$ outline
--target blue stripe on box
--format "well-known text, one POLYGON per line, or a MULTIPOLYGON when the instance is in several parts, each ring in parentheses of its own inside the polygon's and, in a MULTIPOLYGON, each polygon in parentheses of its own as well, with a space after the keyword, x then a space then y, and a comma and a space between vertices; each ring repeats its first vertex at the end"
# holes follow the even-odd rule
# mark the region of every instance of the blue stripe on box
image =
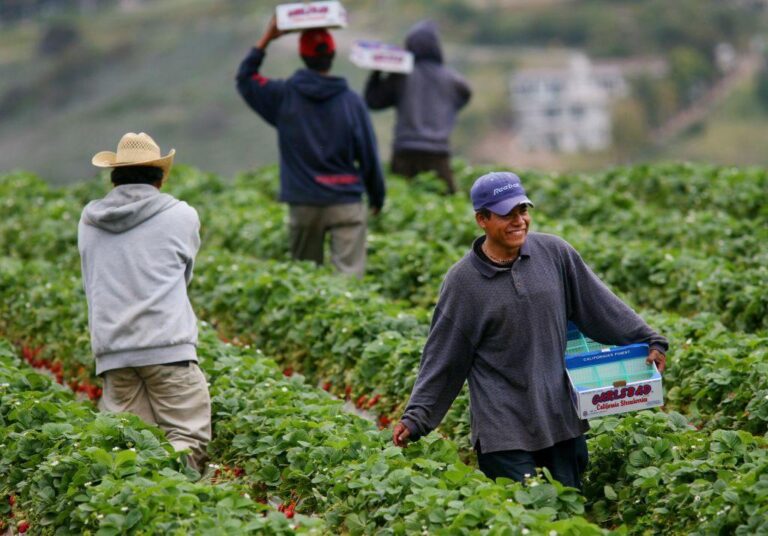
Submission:
POLYGON ((649 346, 643 343, 617 347, 606 350, 599 350, 565 357, 566 368, 573 369, 583 367, 599 365, 630 359, 643 358, 647 357, 649 353, 649 346))

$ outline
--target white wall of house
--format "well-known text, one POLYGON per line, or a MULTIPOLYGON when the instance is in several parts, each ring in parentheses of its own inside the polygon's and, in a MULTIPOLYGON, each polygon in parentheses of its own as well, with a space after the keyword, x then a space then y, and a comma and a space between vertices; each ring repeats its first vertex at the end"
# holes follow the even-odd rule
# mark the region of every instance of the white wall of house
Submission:
POLYGON ((515 130, 523 148, 532 151, 540 150, 570 153, 596 151, 608 148, 611 144, 611 101, 628 94, 628 85, 617 67, 595 67, 584 55, 575 55, 566 69, 535 69, 519 71, 511 80, 511 96, 515 119, 515 130))

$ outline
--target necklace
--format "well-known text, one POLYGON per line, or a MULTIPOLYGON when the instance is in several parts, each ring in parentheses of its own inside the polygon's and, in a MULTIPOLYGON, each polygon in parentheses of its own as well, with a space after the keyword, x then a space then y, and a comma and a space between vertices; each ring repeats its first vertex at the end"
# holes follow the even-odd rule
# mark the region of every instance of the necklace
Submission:
POLYGON ((512 262, 517 259, 517 254, 513 257, 505 259, 500 259, 495 257, 490 254, 486 246, 486 242, 482 242, 481 249, 490 260, 497 264, 507 264, 512 262))

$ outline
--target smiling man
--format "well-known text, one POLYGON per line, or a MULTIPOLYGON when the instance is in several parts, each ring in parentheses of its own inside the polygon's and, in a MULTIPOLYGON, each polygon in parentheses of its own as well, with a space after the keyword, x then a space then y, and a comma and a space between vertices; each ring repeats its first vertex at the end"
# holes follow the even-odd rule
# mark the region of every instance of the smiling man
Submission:
POLYGON ((581 489, 581 478, 589 458, 584 434, 588 429, 587 422, 579 418, 571 401, 564 363, 568 321, 574 322, 588 337, 605 344, 618 345, 647 342, 651 349, 648 361, 655 361, 660 371, 664 371, 668 342, 609 290, 568 243, 553 235, 529 232, 531 203, 518 177, 511 172, 493 172, 479 178, 470 190, 476 221, 485 234, 476 239, 471 250, 447 272, 439 297, 417 378, 406 410, 393 432, 393 442, 400 447, 436 429, 467 379, 470 391, 472 439, 481 470, 490 478, 505 477, 522 481, 539 467, 546 467, 563 484, 581 489))

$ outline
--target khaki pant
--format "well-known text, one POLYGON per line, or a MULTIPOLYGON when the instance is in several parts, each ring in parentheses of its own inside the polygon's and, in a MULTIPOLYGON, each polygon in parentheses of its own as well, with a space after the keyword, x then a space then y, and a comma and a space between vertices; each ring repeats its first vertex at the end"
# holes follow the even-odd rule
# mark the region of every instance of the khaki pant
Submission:
POLYGON ((339 272, 360 277, 364 275, 366 256, 366 211, 364 203, 355 203, 324 206, 290 205, 289 211, 290 229, 290 243, 292 257, 297 260, 309 260, 321 265, 324 261, 324 248, 326 232, 330 234, 331 262, 339 272))
POLYGON ((190 362, 188 366, 156 365, 109 370, 104 375, 104 385, 100 409, 112 412, 131 412, 146 422, 160 427, 176 451, 188 449, 192 452, 187 460, 190 466, 202 473, 207 456, 206 447, 211 438, 211 403, 206 380, 197 363, 190 362))

